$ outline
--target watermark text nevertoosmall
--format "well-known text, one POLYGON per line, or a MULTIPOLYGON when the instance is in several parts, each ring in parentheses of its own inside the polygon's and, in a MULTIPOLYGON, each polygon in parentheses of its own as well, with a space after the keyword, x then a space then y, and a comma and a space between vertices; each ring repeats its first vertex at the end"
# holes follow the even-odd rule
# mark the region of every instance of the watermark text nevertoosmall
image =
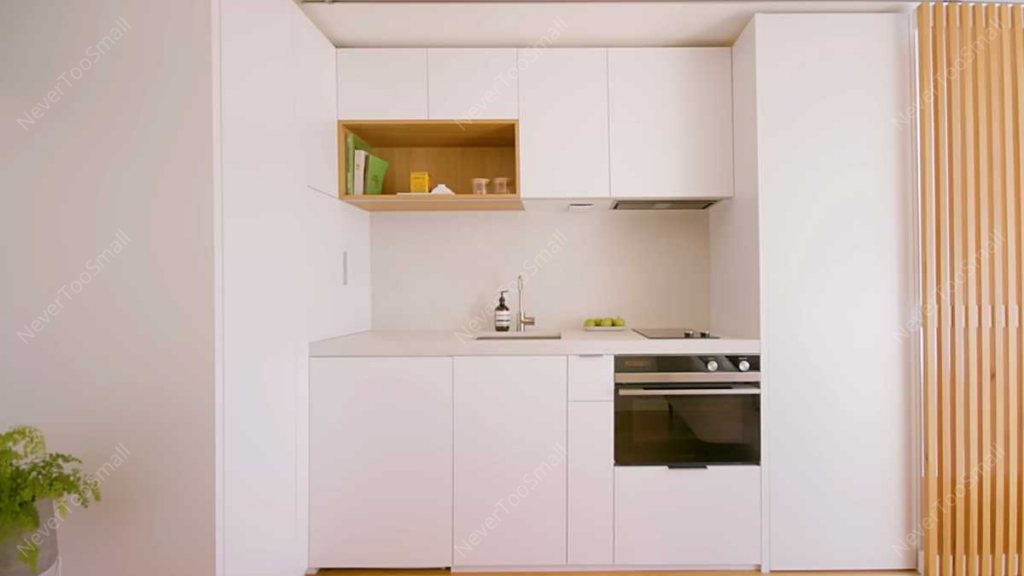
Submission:
POLYGON ((464 558, 490 534, 496 531, 503 520, 503 514, 513 514, 515 510, 541 483, 545 479, 554 472, 556 467, 566 461, 567 453, 564 447, 559 443, 552 446, 552 451, 545 461, 531 471, 524 474, 518 487, 506 497, 502 497, 494 505, 493 510, 468 537, 464 537, 458 542, 454 543, 453 550, 464 558))
POLYGON ((82 292, 85 286, 103 271, 117 255, 132 241, 123 231, 118 230, 110 247, 104 250, 96 257, 87 261, 85 265, 86 270, 80 273, 76 279, 60 288, 56 297, 34 320, 23 326, 24 331, 19 330, 15 333, 23 342, 27 344, 52 323, 65 307, 65 303, 74 300, 68 290, 69 286, 71 293, 78 294, 82 292))
MULTIPOLYGON (((29 559, 36 555, 39 548, 50 535, 58 529, 74 510, 73 506, 77 508, 83 506, 83 499, 77 494, 72 494, 53 504, 59 513, 40 523, 40 527, 30 535, 24 536, 23 543, 16 546, 18 554, 22 559, 29 559)), ((130 457, 131 453, 121 442, 115 446, 115 453, 93 474, 86 474, 85 478, 89 486, 89 494, 93 493, 118 468, 130 457)))
MULTIPOLYGON (((495 308, 498 304, 501 292, 516 292, 518 288, 518 274, 516 278, 498 287, 494 292, 494 296, 491 302, 483 307, 468 323, 462 323, 461 332, 455 332, 455 336, 462 342, 474 339, 474 335, 490 323, 487 319, 493 317, 495 308)), ((522 274, 525 284, 535 275, 568 243, 568 238, 557 228, 550 236, 546 245, 534 257, 523 262, 522 267, 527 274, 522 274)))
POLYGON ((54 87, 45 94, 38 104, 23 113, 22 117, 15 118, 16 122, 26 131, 40 119, 65 95, 64 88, 72 88, 75 84, 71 80, 78 81, 118 42, 131 27, 129 23, 122 17, 118 17, 115 21, 116 26, 96 44, 87 48, 85 52, 86 58, 82 58, 78 64, 58 77, 54 87))
POLYGON ((500 96, 505 89, 512 91, 511 98, 517 98, 516 91, 518 87, 517 81, 520 73, 528 68, 553 41, 558 39, 562 32, 569 27, 561 18, 555 17, 547 33, 531 46, 517 51, 515 64, 496 76, 491 87, 474 102, 470 108, 462 113, 462 120, 456 120, 456 124, 465 131, 464 123, 470 124, 479 119, 500 96))

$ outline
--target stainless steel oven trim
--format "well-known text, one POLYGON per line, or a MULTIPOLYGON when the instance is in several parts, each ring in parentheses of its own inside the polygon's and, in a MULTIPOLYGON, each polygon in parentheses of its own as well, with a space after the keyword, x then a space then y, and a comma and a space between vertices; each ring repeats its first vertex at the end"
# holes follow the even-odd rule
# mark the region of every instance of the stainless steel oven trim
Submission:
POLYGON ((616 373, 614 379, 616 384, 694 383, 740 383, 761 382, 761 373, 742 372, 688 373, 678 372, 680 373, 616 373))
POLYGON ((621 389, 617 391, 620 396, 709 396, 732 395, 760 395, 760 389, 756 388, 740 388, 718 389, 710 388, 708 389, 621 389))

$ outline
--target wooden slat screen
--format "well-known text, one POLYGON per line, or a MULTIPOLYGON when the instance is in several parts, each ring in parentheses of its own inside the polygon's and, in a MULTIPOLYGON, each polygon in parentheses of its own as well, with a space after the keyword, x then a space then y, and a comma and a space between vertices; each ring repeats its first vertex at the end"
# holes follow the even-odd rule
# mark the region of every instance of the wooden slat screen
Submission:
POLYGON ((922 509, 926 575, 1024 576, 1024 383, 1020 305, 1024 287, 1024 198, 1024 6, 992 4, 923 4, 918 11, 919 50, 920 207, 925 466, 922 509))

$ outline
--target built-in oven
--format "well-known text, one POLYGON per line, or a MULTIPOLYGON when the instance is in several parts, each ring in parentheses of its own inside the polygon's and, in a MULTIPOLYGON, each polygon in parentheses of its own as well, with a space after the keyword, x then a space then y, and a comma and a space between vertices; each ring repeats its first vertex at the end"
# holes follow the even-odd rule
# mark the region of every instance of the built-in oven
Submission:
POLYGON ((616 466, 705 467, 711 465, 760 465, 761 440, 760 411, 760 360, 758 355, 652 355, 648 356, 616 356, 615 361, 615 436, 614 457, 616 466))

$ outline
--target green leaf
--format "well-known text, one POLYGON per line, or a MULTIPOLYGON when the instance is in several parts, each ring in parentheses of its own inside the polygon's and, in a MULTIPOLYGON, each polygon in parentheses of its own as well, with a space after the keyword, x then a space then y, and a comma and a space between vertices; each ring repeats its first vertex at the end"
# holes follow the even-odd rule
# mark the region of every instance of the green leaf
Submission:
POLYGON ((22 547, 19 552, 19 556, 23 563, 26 563, 30 568, 33 573, 38 572, 38 561, 40 553, 40 548, 37 546, 32 546, 30 547, 22 547))
MULTIPOLYGON (((57 503, 58 511, 63 519, 70 511, 65 498, 76 495, 84 508, 92 502, 100 502, 101 496, 98 485, 74 465, 81 464, 81 460, 71 455, 56 453, 47 453, 45 437, 39 429, 27 426, 15 426, 0 434, 0 545, 10 538, 37 530, 41 522, 35 504, 40 501, 51 500, 57 503)), ((39 552, 37 547, 18 553, 22 560, 36 572, 39 552)))

